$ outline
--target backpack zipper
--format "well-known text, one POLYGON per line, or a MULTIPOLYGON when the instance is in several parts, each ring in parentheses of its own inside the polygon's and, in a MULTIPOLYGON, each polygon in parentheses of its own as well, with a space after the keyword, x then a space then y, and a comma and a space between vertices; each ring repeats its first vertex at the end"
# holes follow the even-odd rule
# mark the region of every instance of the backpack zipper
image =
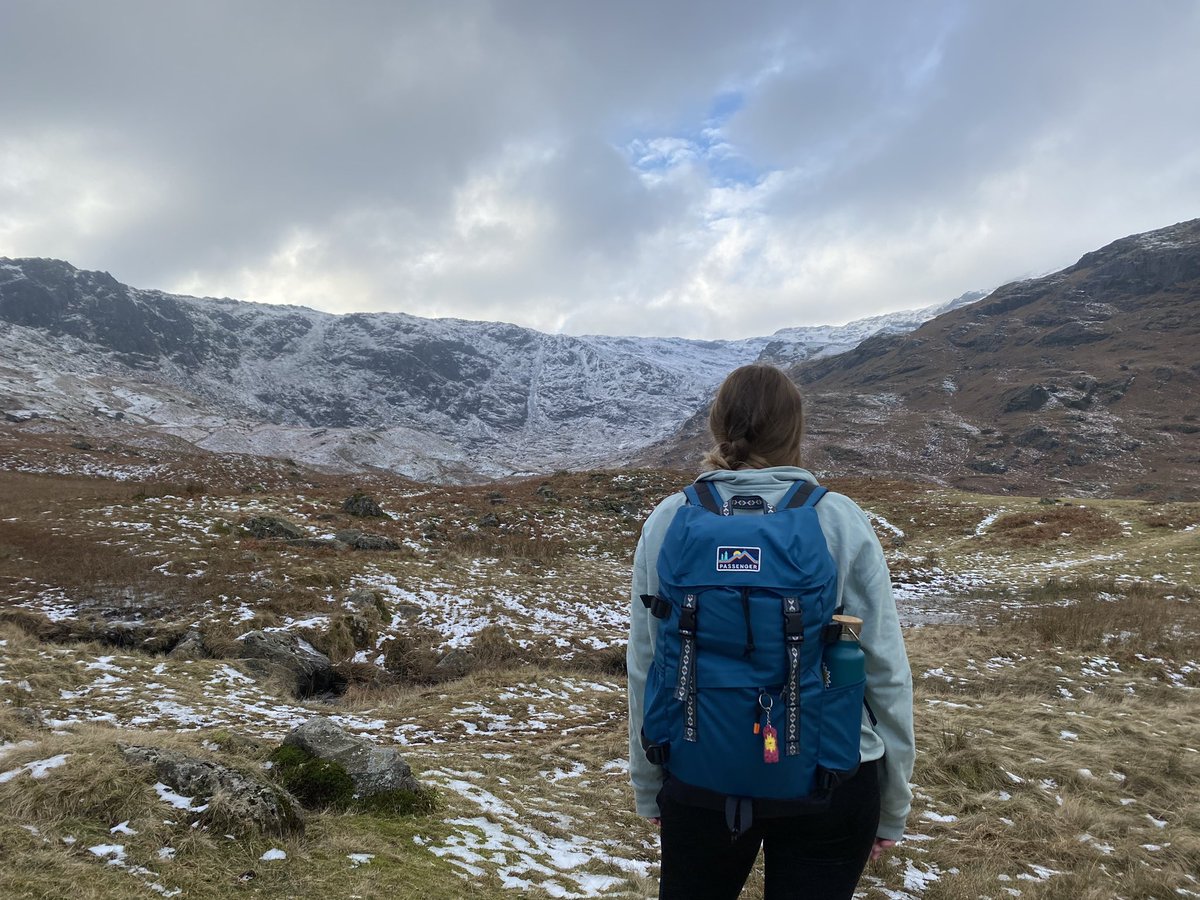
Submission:
POLYGON ((748 657, 754 652, 755 648, 750 612, 749 597, 749 588, 743 587, 741 590, 741 598, 746 630, 746 642, 744 650, 744 656, 748 657))

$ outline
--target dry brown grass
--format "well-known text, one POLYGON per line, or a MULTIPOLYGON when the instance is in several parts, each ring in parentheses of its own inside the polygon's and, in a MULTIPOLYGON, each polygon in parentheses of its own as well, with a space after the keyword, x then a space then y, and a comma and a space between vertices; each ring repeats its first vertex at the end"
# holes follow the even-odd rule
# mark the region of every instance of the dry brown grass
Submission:
POLYGON ((1068 538, 1076 542, 1096 542, 1121 536, 1121 526, 1100 510, 1092 507, 1061 504, 1003 515, 989 526, 987 534, 990 539, 1011 549, 1041 546, 1068 538))

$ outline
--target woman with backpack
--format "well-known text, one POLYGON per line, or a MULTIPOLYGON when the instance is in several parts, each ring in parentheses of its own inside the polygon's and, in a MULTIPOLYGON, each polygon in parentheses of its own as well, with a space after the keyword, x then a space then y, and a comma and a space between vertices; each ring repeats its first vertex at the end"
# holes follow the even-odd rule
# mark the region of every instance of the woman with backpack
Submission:
POLYGON ((825 490, 799 462, 803 420, 800 390, 772 366, 750 365, 731 372, 718 391, 708 419, 715 443, 695 484, 661 502, 645 522, 635 555, 628 651, 631 777, 638 812, 661 827, 660 898, 737 898, 762 847, 765 867, 765 898, 850 898, 866 864, 901 838, 911 802, 910 780, 914 757, 911 677, 883 552, 867 517, 851 499, 825 490))

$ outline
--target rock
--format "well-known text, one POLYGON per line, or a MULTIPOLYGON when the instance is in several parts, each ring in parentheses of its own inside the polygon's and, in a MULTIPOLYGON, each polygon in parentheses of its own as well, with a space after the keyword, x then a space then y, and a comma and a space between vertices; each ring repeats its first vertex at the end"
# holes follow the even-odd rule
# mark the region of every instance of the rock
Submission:
POLYGON ((87 451, 94 449, 92 444, 86 440, 82 439, 78 439, 71 443, 71 448, 87 451))
POLYGON ((1045 452, 1053 451, 1061 446, 1061 440, 1053 433, 1042 426, 1034 426, 1014 436, 1013 442, 1021 446, 1030 447, 1045 452))
POLYGON ((1018 390, 1010 395, 1004 406, 1004 412, 1036 411, 1042 408, 1050 399, 1052 393, 1040 384, 1034 384, 1018 390))
POLYGON ((449 651, 439 659, 435 666, 435 670, 444 676, 453 678, 462 677, 470 673, 476 666, 477 660, 474 654, 467 650, 460 648, 456 648, 449 651))
POLYGON ((374 499, 363 493, 357 492, 345 500, 342 505, 342 509, 350 515, 358 517, 386 517, 385 513, 380 506, 374 499))
POLYGON ((362 587, 351 592, 344 600, 344 605, 355 612, 369 619, 387 619, 389 615, 388 608, 382 599, 373 591, 362 587))
POLYGON ((206 659, 211 655, 204 644, 203 635, 199 629, 194 627, 189 629, 179 641, 167 654, 170 658, 179 659, 206 659))
POLYGON ((498 492, 491 492, 488 496, 489 503, 493 505, 501 505, 506 503, 507 501, 504 495, 498 492))
POLYGON ((253 537, 262 539, 273 538, 280 538, 296 540, 306 537, 305 532, 294 524, 282 518, 271 516, 256 516, 241 523, 241 527, 253 537))
POLYGON ((971 459, 966 464, 969 469, 982 474, 1002 474, 1008 471, 1008 467, 1004 464, 998 461, 983 459, 971 459))
POLYGON ((334 763, 341 767, 353 782, 355 799, 361 800, 397 791, 421 794, 427 791, 413 776, 410 768, 397 751, 389 747, 381 747, 365 739, 350 734, 325 717, 318 716, 310 719, 290 732, 284 739, 283 746, 297 748, 312 757, 334 763))
POLYGON ((335 540, 355 549, 364 550, 395 550, 399 548, 398 544, 386 536, 368 533, 353 529, 348 529, 335 533, 335 540))
POLYGON ((497 528, 501 525, 499 518, 493 513, 487 513, 480 519, 478 524, 482 527, 497 528))
POLYGON ((224 830, 254 831, 282 837, 304 833, 304 818, 302 810, 290 795, 267 782, 219 764, 171 750, 147 747, 129 746, 122 748, 122 754, 129 762, 153 767, 157 779, 182 796, 191 797, 193 806, 209 806, 201 812, 200 822, 211 822, 224 830))
POLYGON ((544 500, 549 501, 558 501, 560 498, 558 494, 551 488, 549 484, 542 484, 536 489, 536 493, 544 500))
POLYGON ((1067 323, 1041 336, 1036 342, 1040 346, 1074 346, 1103 340, 1111 336, 1111 332, 1093 323, 1076 321, 1067 323))
POLYGON ((355 613, 346 617, 346 623, 351 639, 356 650, 363 650, 370 649, 374 644, 376 633, 374 624, 362 614, 355 613))
POLYGON ((249 668, 259 674, 285 673, 289 676, 294 694, 301 698, 343 689, 344 685, 334 671, 330 659, 318 651, 307 642, 287 633, 256 630, 248 633, 238 640, 234 658, 246 660, 249 668))

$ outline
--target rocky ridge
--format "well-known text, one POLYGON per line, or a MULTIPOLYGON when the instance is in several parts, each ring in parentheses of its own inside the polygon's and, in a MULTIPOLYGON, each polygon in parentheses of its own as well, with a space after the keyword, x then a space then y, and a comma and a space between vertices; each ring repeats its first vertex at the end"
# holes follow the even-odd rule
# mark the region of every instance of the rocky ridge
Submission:
MULTIPOLYGON (((929 479, 982 491, 1105 494, 1188 499, 1200 496, 1200 369, 1195 350, 1200 333, 1200 219, 1114 241, 1060 272, 1003 286, 978 303, 943 314, 907 334, 873 336, 845 354, 798 363, 789 370, 810 401, 807 456, 812 468, 830 474, 877 472, 929 479)), ((706 440, 704 411, 687 422, 676 435, 643 456, 648 461, 688 465, 696 463, 706 440)))
POLYGON ((702 405, 725 372, 759 357, 782 364, 844 352, 872 334, 904 332, 949 306, 979 299, 975 293, 937 307, 876 317, 847 325, 785 329, 772 336, 729 341, 543 334, 513 325, 444 319, 430 320, 398 313, 333 315, 302 308, 180 296, 125 286, 106 273, 82 271, 64 262, 40 259, 0 260, 0 411, 17 423, 39 416, 91 431, 109 431, 135 441, 138 432, 175 436, 209 451, 286 457, 336 470, 386 469, 420 479, 461 480, 616 461, 671 433, 688 411, 702 405))

